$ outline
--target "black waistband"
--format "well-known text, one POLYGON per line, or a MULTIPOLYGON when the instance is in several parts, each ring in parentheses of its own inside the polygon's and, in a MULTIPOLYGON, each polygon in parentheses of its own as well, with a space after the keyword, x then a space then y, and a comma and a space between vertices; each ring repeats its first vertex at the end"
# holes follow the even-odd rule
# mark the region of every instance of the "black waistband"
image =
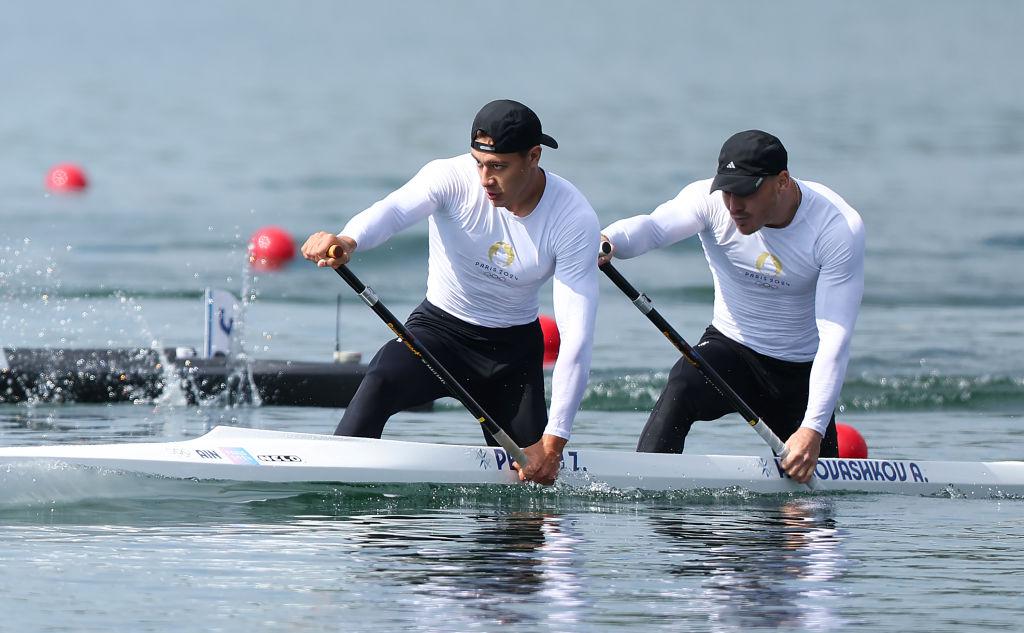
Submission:
POLYGON ((800 362, 783 360, 760 353, 747 346, 728 337, 712 325, 709 325, 705 332, 704 337, 716 338, 724 342, 734 349, 740 354, 758 362, 760 364, 769 368, 790 371, 809 371, 813 361, 806 361, 800 362))
POLYGON ((539 327, 539 319, 526 324, 506 327, 490 327, 473 324, 462 320, 425 300, 410 313, 408 325, 431 326, 437 326, 463 333, 469 336, 492 339, 518 338, 533 332, 539 327))

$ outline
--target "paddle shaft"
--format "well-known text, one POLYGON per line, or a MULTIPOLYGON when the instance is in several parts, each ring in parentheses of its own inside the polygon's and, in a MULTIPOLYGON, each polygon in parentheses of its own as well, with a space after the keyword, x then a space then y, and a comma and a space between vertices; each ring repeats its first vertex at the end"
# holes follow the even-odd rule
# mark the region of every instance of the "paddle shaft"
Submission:
MULTIPOLYGON (((343 264, 334 270, 363 300, 407 347, 414 355, 418 357, 451 394, 461 402, 496 441, 522 468, 527 465, 528 459, 523 451, 479 404, 464 387, 460 385, 450 373, 387 308, 372 289, 361 282, 359 278, 343 264)), ((327 254, 333 258, 336 246, 332 246, 327 254)))
MULTIPOLYGON (((611 263, 607 262, 598 266, 601 270, 663 334, 682 354, 686 360, 703 374, 706 378, 722 395, 728 399, 748 423, 780 458, 784 458, 789 451, 784 444, 775 434, 712 367, 705 362, 697 351, 692 348, 660 314, 651 304, 650 299, 635 288, 619 273, 611 263)), ((603 242, 601 248, 604 254, 610 254, 610 243, 603 242)))

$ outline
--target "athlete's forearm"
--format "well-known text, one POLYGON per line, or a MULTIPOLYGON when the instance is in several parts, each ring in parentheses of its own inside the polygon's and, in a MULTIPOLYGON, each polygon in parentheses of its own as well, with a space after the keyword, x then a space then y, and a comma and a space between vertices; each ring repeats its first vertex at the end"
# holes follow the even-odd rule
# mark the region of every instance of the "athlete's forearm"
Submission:
POLYGON ((849 358, 849 345, 852 331, 834 323, 819 321, 818 325, 819 335, 819 346, 812 365, 809 380, 809 392, 806 413, 800 426, 811 428, 823 436, 833 413, 841 391, 849 358))
POLYGON ((850 233, 847 239, 836 243, 824 255, 827 259, 821 270, 815 291, 815 309, 819 343, 810 374, 808 406, 801 426, 813 428, 823 435, 833 413, 843 385, 850 354, 850 345, 864 290, 864 247, 863 230, 850 233))
POLYGON ((587 384, 591 360, 593 334, 596 317, 598 291, 596 271, 580 282, 577 290, 556 278, 554 284, 555 317, 560 333, 560 344, 559 353, 553 370, 551 403, 548 422, 545 433, 568 439, 587 384))

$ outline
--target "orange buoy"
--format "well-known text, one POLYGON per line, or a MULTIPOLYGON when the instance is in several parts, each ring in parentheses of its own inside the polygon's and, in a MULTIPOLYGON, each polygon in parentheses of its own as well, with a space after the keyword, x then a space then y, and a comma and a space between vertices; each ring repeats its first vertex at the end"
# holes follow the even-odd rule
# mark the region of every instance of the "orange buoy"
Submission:
POLYGON ((841 458, 864 459, 868 458, 868 447, 863 437, 854 427, 837 422, 836 425, 839 455, 841 458))
POLYGON ((259 229, 250 237, 249 250, 249 260, 253 267, 260 270, 275 270, 286 264, 294 258, 296 250, 295 244, 289 233, 277 226, 267 226, 259 229))
POLYGON ((540 315, 539 319, 544 339, 544 364, 547 365, 555 362, 558 355, 560 344, 560 336, 556 322, 552 317, 545 315, 540 315))
POLYGON ((70 163, 62 163, 51 168, 48 173, 46 179, 46 186, 52 191, 63 193, 79 192, 87 187, 87 180, 82 169, 77 165, 70 163))

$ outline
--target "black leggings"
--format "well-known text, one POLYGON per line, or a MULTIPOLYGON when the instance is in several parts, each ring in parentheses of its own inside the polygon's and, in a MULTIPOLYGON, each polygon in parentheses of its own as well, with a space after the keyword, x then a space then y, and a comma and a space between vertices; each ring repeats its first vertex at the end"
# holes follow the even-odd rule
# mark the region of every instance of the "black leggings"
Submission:
MULTIPOLYGON (((714 326, 709 326, 695 349, 702 359, 716 371, 784 442, 799 428, 805 414, 808 398, 811 363, 788 362, 760 354, 724 336, 714 326)), ((681 357, 671 370, 667 384, 642 431, 637 448, 637 452, 681 453, 687 436, 694 421, 714 420, 735 411, 735 407, 692 365, 681 357)), ((834 414, 821 444, 820 457, 838 457, 838 450, 834 414)))
MULTIPOLYGON (((419 342, 442 364, 519 446, 528 446, 540 440, 547 423, 543 367, 543 336, 539 321, 506 328, 489 328, 466 323, 425 301, 409 315, 406 325, 419 342)), ((453 395, 402 342, 394 339, 384 345, 375 356, 335 431, 335 435, 380 438, 388 418, 397 412, 429 403, 440 397, 453 395)), ((489 433, 483 432, 488 445, 496 445, 489 433)))

